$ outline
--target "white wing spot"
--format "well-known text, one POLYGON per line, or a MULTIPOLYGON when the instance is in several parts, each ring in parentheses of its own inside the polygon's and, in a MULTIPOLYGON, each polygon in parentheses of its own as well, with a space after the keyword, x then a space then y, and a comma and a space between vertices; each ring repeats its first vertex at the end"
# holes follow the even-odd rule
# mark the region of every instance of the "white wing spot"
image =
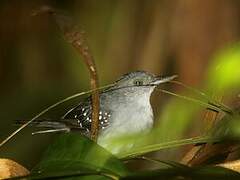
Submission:
POLYGON ((101 114, 99 117, 99 120, 103 119, 102 118, 101 114))
POLYGON ((82 114, 85 116, 88 114, 86 112, 82 114))

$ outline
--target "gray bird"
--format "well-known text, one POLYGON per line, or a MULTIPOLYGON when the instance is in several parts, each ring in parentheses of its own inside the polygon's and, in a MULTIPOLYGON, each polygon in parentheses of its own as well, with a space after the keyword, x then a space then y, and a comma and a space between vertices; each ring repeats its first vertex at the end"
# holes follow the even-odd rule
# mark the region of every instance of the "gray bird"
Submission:
MULTIPOLYGON (((146 132, 152 128, 154 119, 153 112, 150 102, 150 97, 155 87, 162 83, 170 81, 177 76, 163 77, 159 77, 144 71, 136 71, 123 75, 117 80, 113 86, 105 90, 100 93, 100 100, 99 123, 99 136, 98 141, 100 145, 105 139, 111 138, 117 136, 126 135, 132 133, 146 132)), ((92 121, 91 117, 92 111, 91 96, 87 98, 74 108, 68 111, 60 120, 55 122, 45 121, 40 122, 37 126, 46 127, 50 127, 56 129, 56 131, 61 130, 71 131, 72 130, 76 130, 88 137, 90 136, 91 123, 92 121)))

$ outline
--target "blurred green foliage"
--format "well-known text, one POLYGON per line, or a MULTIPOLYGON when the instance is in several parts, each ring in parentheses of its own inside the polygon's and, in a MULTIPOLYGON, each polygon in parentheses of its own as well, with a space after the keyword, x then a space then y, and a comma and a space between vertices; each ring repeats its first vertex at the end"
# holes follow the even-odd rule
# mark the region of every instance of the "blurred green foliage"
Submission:
MULTIPOLYGON (((29 119, 49 105, 63 98, 78 92, 89 90, 89 75, 77 52, 63 39, 61 34, 51 19, 45 16, 31 17, 32 11, 45 3, 62 9, 70 13, 78 25, 84 29, 97 65, 101 86, 110 83, 122 74, 139 68, 156 74, 178 74, 180 81, 196 88, 206 93, 205 97, 199 96, 182 88, 171 85, 161 87, 179 94, 192 97, 207 102, 219 96, 224 96, 223 101, 235 108, 239 102, 240 65, 239 42, 239 1, 223 1, 203 2, 199 0, 192 2, 157 0, 141 1, 135 0, 112 1, 108 0, 100 1, 95 0, 65 1, 38 0, 34 1, 12 0, 14 1, 0 1, 0 19, 2 23, 0 27, 0 80, 1 84, 0 119, 0 138, 3 139, 17 127, 11 125, 17 119, 29 119)), ((158 145, 159 150, 166 143, 174 141, 178 145, 182 139, 205 134, 202 114, 204 110, 198 103, 176 98, 157 92, 152 99, 155 112, 156 125, 152 133, 140 140, 138 148, 146 145, 158 145)), ((49 135, 31 136, 32 128, 27 128, 0 150, 1 157, 7 157, 16 160, 25 165, 30 169, 39 162, 42 153, 46 147, 58 135, 49 135)), ((78 103, 82 98, 78 98, 49 112, 44 117, 52 119, 61 117, 66 111, 78 103)), ((232 123, 220 125, 224 130, 229 129, 237 139, 239 135, 239 118, 234 118, 232 123)), ((174 151, 174 156, 167 156, 171 150, 157 154, 162 158, 180 159, 181 151, 174 151)), ((71 148, 67 150, 71 153, 71 148)))
POLYGON ((240 67, 240 46, 238 42, 230 47, 224 49, 215 55, 215 56, 212 62, 209 66, 208 79, 208 89, 209 89, 215 94, 221 93, 222 94, 235 92, 239 93, 240 81, 240 71, 238 67, 240 67))

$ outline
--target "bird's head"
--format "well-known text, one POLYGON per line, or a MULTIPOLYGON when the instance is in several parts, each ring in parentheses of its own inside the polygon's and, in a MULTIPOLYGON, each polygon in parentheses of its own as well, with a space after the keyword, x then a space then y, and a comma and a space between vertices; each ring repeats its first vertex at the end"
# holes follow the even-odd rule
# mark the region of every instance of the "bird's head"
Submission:
POLYGON ((176 75, 165 77, 156 76, 150 73, 143 71, 133 71, 135 72, 131 72, 120 77, 115 83, 114 89, 126 89, 126 91, 131 91, 131 92, 135 91, 144 92, 148 91, 152 92, 153 89, 157 86, 162 83, 168 82, 175 78, 176 76, 176 75))

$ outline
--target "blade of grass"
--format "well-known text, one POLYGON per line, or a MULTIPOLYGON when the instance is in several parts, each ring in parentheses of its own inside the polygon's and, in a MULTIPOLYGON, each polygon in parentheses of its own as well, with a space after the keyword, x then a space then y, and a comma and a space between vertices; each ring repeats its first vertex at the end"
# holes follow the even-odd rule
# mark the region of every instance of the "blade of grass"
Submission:
POLYGON ((206 99, 208 102, 208 103, 218 107, 224 110, 225 108, 225 111, 229 111, 230 113, 232 111, 231 108, 219 101, 215 99, 210 96, 209 96, 204 92, 192 87, 185 84, 179 81, 173 80, 169 82, 172 83, 177 84, 181 86, 182 86, 187 89, 194 93, 199 95, 206 99))
POLYGON ((213 142, 214 140, 215 139, 206 136, 204 137, 196 137, 185 139, 177 140, 164 143, 153 144, 151 145, 146 145, 142 147, 138 147, 134 148, 127 152, 122 152, 117 155, 120 159, 128 159, 136 157, 147 153, 156 151, 169 148, 172 148, 185 145, 192 144, 200 143, 213 142))
POLYGON ((126 162, 130 160, 142 160, 147 161, 153 163, 160 164, 158 165, 163 165, 163 164, 168 166, 170 167, 174 167, 181 168, 181 167, 183 168, 187 168, 189 167, 185 165, 177 162, 169 161, 165 161, 154 158, 150 158, 145 156, 141 156, 137 157, 128 159, 124 159, 125 163, 126 162))
MULTIPOLYGON (((10 178, 15 180, 20 179, 18 180, 27 179, 36 179, 40 180, 49 179, 60 179, 77 178, 81 178, 89 176, 93 176, 93 175, 105 177, 109 179, 116 180, 120 179, 119 178, 119 177, 113 174, 111 174, 103 172, 97 172, 99 171, 93 172, 85 172, 77 171, 75 172, 69 173, 65 172, 65 174, 61 175, 50 174, 38 175, 38 174, 22 176, 12 178, 10 178)), ((62 173, 64 173, 63 171, 62 173)))
POLYGON ((211 110, 216 111, 221 111, 228 114, 232 114, 232 111, 225 110, 220 108, 219 107, 212 104, 210 104, 206 102, 204 102, 198 99, 196 99, 189 97, 177 94, 166 90, 161 89, 157 89, 155 90, 160 91, 167 94, 180 98, 186 100, 191 101, 200 105, 204 107, 206 107, 211 110))
POLYGON ((103 86, 97 89, 95 89, 79 93, 73 95, 63 99, 52 105, 48 107, 39 113, 30 120, 17 129, 17 130, 12 133, 0 143, 0 147, 4 145, 6 143, 11 139, 18 133, 23 129, 26 127, 35 120, 41 116, 46 113, 50 110, 65 102, 80 96, 94 92, 94 91, 102 89, 113 86, 113 84, 111 84, 109 85, 103 86))

